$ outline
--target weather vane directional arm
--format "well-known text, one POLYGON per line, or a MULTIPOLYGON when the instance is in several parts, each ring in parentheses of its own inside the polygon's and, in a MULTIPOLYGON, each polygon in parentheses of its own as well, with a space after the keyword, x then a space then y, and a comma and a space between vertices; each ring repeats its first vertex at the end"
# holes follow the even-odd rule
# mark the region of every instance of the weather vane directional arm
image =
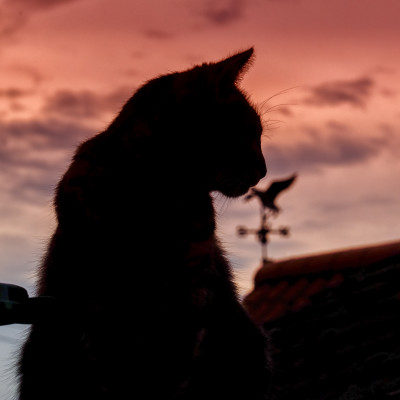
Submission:
POLYGON ((243 237, 249 234, 255 234, 258 240, 262 246, 261 251, 262 249, 262 261, 264 265, 269 262, 267 255, 267 248, 266 246, 268 242, 268 234, 278 234, 282 236, 288 236, 290 232, 289 227, 282 227, 275 229, 271 228, 267 223, 266 218, 267 220, 265 213, 261 225, 259 229, 254 229, 248 228, 244 226, 238 226, 237 231, 238 235, 243 237))

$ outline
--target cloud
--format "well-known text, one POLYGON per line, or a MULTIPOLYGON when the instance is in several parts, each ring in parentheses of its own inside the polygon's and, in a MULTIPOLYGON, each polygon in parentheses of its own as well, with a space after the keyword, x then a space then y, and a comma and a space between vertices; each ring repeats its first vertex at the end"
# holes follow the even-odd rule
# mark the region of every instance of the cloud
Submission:
MULTIPOLYGON (((22 15, 12 9, 7 9, 4 4, 0 16, 0 37, 7 37, 8 41, 11 39, 9 38, 25 24, 27 19, 25 15, 22 15)), ((1 46, 4 46, 7 42, 4 40, 2 40, 1 46)))
POLYGON ((0 122, 0 190, 4 195, 5 191, 12 196, 30 204, 43 202, 43 199, 48 197, 70 159, 76 146, 85 139, 96 133, 84 126, 76 123, 68 123, 54 118, 45 120, 26 120, 4 121, 0 122))
POLYGON ((265 152, 267 165, 272 173, 287 174, 295 172, 317 171, 324 167, 335 166, 353 165, 365 162, 377 156, 386 149, 392 151, 399 148, 400 143, 398 137, 389 132, 379 132, 379 136, 373 137, 367 137, 354 131, 347 125, 333 121, 328 123, 323 129, 311 128, 304 128, 301 136, 301 140, 291 145, 281 145, 270 143, 266 148, 265 152))
POLYGON ((12 7, 18 9, 22 12, 24 12, 27 10, 44 10, 62 6, 69 3, 75 2, 80 0, 5 0, 4 6, 8 7, 12 7))
POLYGON ((12 111, 16 113, 25 110, 25 106, 19 101, 23 100, 27 96, 33 94, 33 90, 28 90, 22 89, 15 87, 8 87, 10 88, 0 89, 0 102, 1 100, 5 101, 5 104, 9 106, 12 111))
POLYGON ((41 72, 29 65, 13 63, 12 65, 3 66, 6 74, 10 75, 10 73, 14 75, 18 75, 20 78, 24 79, 28 78, 35 87, 39 85, 44 79, 44 77, 41 72))
POLYGON ((1 6, 0 23, 0 37, 2 36, 9 37, 26 25, 29 18, 32 13, 37 12, 44 11, 81 0, 4 0, 1 6))
POLYGON ((322 83, 322 84, 309 88, 308 90, 310 94, 304 101, 307 104, 318 106, 336 106, 346 104, 356 107, 364 107, 368 99, 370 98, 372 89, 375 84, 374 80, 368 77, 363 77, 353 80, 345 80, 322 83))
POLYGON ((48 119, 19 120, 7 121, 0 121, 1 143, 2 156, 0 160, 4 160, 4 157, 7 153, 9 159, 15 154, 20 155, 18 151, 23 152, 29 150, 34 152, 39 151, 50 151, 68 148, 80 141, 84 137, 93 132, 89 129, 76 123, 70 123, 55 119, 50 118, 48 119))
POLYGON ((132 88, 121 87, 105 95, 100 95, 92 91, 87 90, 75 91, 67 89, 57 91, 52 96, 48 97, 43 108, 44 112, 58 117, 67 118, 95 118, 106 112, 117 112, 132 94, 133 92, 132 88))
POLYGON ((4 89, 0 89, 0 97, 3 97, 10 100, 15 100, 30 94, 32 93, 32 91, 24 90, 19 88, 13 87, 9 87, 11 88, 4 89))
POLYGON ((74 149, 81 141, 93 135, 93 131, 77 124, 67 123, 53 119, 48 120, 16 121, 4 122, 0 123, 0 130, 2 133, 0 145, 0 166, 1 172, 14 179, 19 182, 23 180, 23 185, 27 188, 32 185, 30 180, 33 176, 36 184, 40 185, 41 177, 50 172, 56 170, 71 156, 74 149))
MULTIPOLYGON (((81 142, 97 133, 93 128, 95 121, 105 113, 110 112, 116 114, 132 93, 132 89, 123 87, 103 95, 88 90, 84 91, 62 90, 56 92, 46 99, 40 118, 28 119, 0 120, 0 191, 6 191, 11 195, 28 203, 37 203, 43 201, 44 196, 48 196, 69 162, 76 147, 81 142)), ((13 88, 7 88, 0 91, 0 95, 13 100, 27 94, 23 91, 13 88)))
POLYGON ((380 92, 382 95, 383 96, 387 98, 392 99, 398 96, 398 91, 391 88, 382 88, 380 92))
POLYGON ((144 36, 150 39, 159 40, 166 40, 171 39, 175 36, 170 32, 168 32, 164 30, 158 29, 148 29, 143 31, 144 36))
POLYGON ((214 24, 219 25, 226 25, 235 21, 239 19, 243 16, 244 2, 243 0, 210 0, 206 2, 206 6, 204 12, 205 17, 209 20, 214 24))

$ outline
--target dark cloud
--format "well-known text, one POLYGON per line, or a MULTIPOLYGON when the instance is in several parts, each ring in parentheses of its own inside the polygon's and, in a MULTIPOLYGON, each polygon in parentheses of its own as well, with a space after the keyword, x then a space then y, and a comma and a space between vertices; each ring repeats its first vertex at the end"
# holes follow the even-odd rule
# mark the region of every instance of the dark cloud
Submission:
POLYGON ((5 0, 4 5, 10 7, 14 7, 12 8, 18 9, 22 12, 25 12, 27 10, 43 10, 58 7, 70 3, 75 2, 81 0, 5 0))
POLYGON ((65 117, 79 118, 86 117, 94 117, 98 116, 100 112, 99 99, 93 92, 89 91, 60 90, 48 98, 43 110, 45 112, 65 117))
POLYGON ((391 88, 382 88, 380 92, 383 96, 387 98, 392 99, 398 96, 398 91, 391 88))
POLYGON ((92 91, 87 90, 79 91, 74 91, 66 89, 58 91, 47 99, 43 109, 44 112, 59 117, 76 119, 77 118, 95 118, 106 112, 118 112, 121 107, 132 94, 133 92, 132 88, 124 88, 126 87, 117 89, 114 91, 105 95, 100 95, 92 91))
POLYGON ((68 123, 54 119, 47 120, 20 120, 4 122, 0 122, 0 168, 3 173, 8 172, 12 173, 17 171, 22 173, 26 172, 39 174, 51 168, 57 167, 53 164, 59 160, 64 161, 66 156, 70 156, 76 145, 86 138, 95 133, 82 125, 72 123, 68 123))
POLYGON ((388 134, 382 134, 378 137, 364 137, 357 133, 352 132, 351 128, 343 124, 333 122, 329 122, 322 132, 313 128, 303 128, 302 141, 293 144, 281 146, 271 143, 266 148, 266 157, 267 165, 272 173, 287 174, 294 172, 317 171, 322 167, 352 165, 364 162, 379 155, 385 149, 399 148, 399 140, 395 136, 388 134))
POLYGON ((24 90, 19 88, 13 87, 4 89, 0 89, 0 101, 2 98, 14 113, 20 112, 25 110, 25 106, 19 101, 27 96, 32 95, 33 91, 24 90))
POLYGON ((363 203, 367 204, 371 206, 380 206, 378 207, 384 206, 384 207, 393 205, 397 203, 398 205, 398 198, 396 197, 385 195, 374 194, 376 193, 370 195, 363 198, 363 203))
POLYGON ((10 88, 0 89, 0 98, 6 99, 6 100, 11 102, 11 103, 15 104, 16 101, 21 99, 34 93, 33 92, 32 90, 26 90, 15 87, 8 87, 10 88))
MULTIPOLYGON (((371 179, 371 192, 368 194, 363 193, 356 195, 357 186, 360 188, 359 182, 353 182, 349 189, 349 185, 345 183, 343 185, 343 189, 348 190, 354 189, 355 191, 353 196, 335 196, 330 199, 325 199, 321 202, 316 199, 313 203, 313 208, 317 209, 325 216, 331 215, 336 219, 340 216, 350 215, 356 210, 362 213, 366 210, 376 210, 389 209, 398 205, 398 197, 395 193, 391 193, 388 186, 384 193, 376 193, 376 182, 371 179)), ((326 221, 321 221, 322 225, 326 226, 326 221)))
POLYGON ((50 199, 54 188, 61 175, 64 171, 77 145, 84 140, 96 133, 83 125, 76 123, 69 123, 54 119, 45 120, 27 120, 0 122, 0 188, 7 191, 8 195, 28 204, 42 204, 50 199))
POLYGON ((10 44, 10 37, 16 32, 23 26, 24 26, 27 20, 26 15, 19 13, 12 9, 7 9, 3 4, 0 15, 0 38, 2 38, 0 45, 2 48, 6 44, 10 44), (7 40, 3 39, 7 37, 7 40))
POLYGON ((393 75, 397 74, 397 69, 395 68, 382 65, 380 65, 372 69, 371 73, 377 74, 388 75, 390 76, 393 75))
POLYGON ((23 112, 27 110, 27 108, 24 104, 17 102, 14 101, 10 103, 10 110, 14 113, 23 112))
POLYGON ((150 39, 159 40, 165 40, 172 39, 174 36, 175 35, 170 32, 164 31, 165 30, 155 29, 148 29, 143 31, 144 36, 150 39))
POLYGON ((1 6, 2 7, 0 15, 0 36, 7 37, 8 39, 16 32, 26 25, 32 13, 44 11, 82 0, 4 0, 1 6))
POLYGON ((37 204, 39 205, 48 204, 52 197, 56 186, 64 171, 59 168, 54 168, 54 166, 48 166, 46 170, 42 170, 42 173, 34 176, 21 174, 14 178, 14 183, 8 192, 11 197, 25 203, 32 205, 37 204))
POLYGON ((346 104, 356 107, 364 107, 368 99, 370 98, 372 89, 375 83, 370 77, 363 77, 358 79, 328 82, 312 87, 308 89, 310 95, 304 99, 305 103, 318 106, 336 106, 346 104))
POLYGON ((225 25, 235 21, 239 19, 243 16, 244 10, 244 0, 210 0, 206 2, 206 7, 204 13, 205 17, 210 20, 213 24, 220 25, 225 25))

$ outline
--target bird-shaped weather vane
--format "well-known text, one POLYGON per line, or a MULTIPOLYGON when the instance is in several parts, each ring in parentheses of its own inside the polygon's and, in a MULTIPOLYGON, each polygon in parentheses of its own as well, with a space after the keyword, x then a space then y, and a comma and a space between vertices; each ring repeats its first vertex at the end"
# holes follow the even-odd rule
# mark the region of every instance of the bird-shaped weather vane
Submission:
POLYGON ((267 255, 266 246, 268 242, 268 235, 271 233, 277 233, 283 236, 288 236, 289 232, 289 227, 281 227, 277 229, 272 229, 270 224, 268 223, 267 219, 272 216, 277 216, 281 210, 277 205, 275 201, 280 193, 292 185, 297 177, 296 173, 286 179, 272 181, 268 187, 264 190, 262 190, 255 188, 251 188, 249 193, 243 198, 246 202, 254 198, 258 198, 261 205, 261 224, 259 229, 252 229, 242 226, 237 227, 237 231, 240 236, 244 236, 250 233, 256 234, 258 239, 262 246, 262 259, 263 265, 269 262, 267 255))

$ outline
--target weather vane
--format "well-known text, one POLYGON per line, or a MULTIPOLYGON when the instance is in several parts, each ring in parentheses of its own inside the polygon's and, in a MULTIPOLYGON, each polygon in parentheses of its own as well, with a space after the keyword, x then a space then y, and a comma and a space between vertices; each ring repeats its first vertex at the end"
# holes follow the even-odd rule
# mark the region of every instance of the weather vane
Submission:
POLYGON ((256 188, 251 188, 249 194, 245 196, 244 201, 248 201, 255 197, 259 199, 261 204, 261 226, 257 229, 250 229, 244 226, 239 226, 237 229, 237 233, 241 236, 245 236, 250 233, 256 234, 258 240, 262 246, 262 259, 263 265, 269 262, 267 255, 267 251, 266 247, 268 242, 268 235, 277 233, 282 236, 289 236, 289 227, 281 227, 277 229, 273 229, 266 219, 271 216, 277 216, 281 210, 276 204, 275 201, 278 195, 284 190, 291 186, 294 181, 297 177, 297 174, 293 174, 292 176, 284 180, 274 181, 264 190, 260 190, 256 188))

